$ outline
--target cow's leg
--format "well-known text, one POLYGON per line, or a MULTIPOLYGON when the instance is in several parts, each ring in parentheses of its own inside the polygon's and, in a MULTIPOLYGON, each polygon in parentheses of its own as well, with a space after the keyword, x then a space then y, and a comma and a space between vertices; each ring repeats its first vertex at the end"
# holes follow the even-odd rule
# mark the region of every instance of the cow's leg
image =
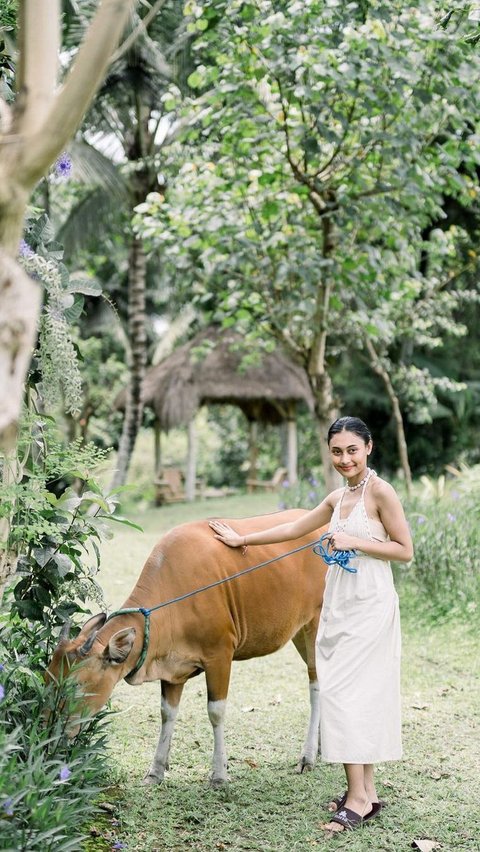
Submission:
POLYGON ((317 619, 304 626, 300 632, 293 637, 293 641, 298 651, 307 665, 309 681, 310 709, 310 715, 308 729, 301 756, 296 767, 296 772, 301 773, 305 771, 310 771, 314 768, 319 748, 320 712, 319 689, 315 663, 315 643, 317 628, 317 619))
POLYGON ((162 694, 161 705, 161 727, 159 739, 154 757, 151 766, 144 779, 144 784, 157 784, 163 781, 165 770, 168 769, 168 762, 171 743, 173 732, 184 684, 171 684, 163 680, 161 683, 162 694))
POLYGON ((214 743, 214 749, 212 763, 212 772, 210 778, 210 783, 215 786, 224 784, 228 782, 227 768, 227 759, 224 736, 224 723, 231 667, 231 658, 222 657, 205 665, 205 672, 207 688, 208 714, 213 729, 214 743))

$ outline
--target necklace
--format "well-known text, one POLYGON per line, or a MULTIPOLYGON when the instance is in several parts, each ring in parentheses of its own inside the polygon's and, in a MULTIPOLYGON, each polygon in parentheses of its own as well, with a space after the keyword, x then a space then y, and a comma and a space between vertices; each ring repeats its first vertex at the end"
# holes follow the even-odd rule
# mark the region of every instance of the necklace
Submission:
POLYGON ((348 482, 346 486, 349 491, 352 492, 360 488, 367 482, 371 475, 375 475, 377 473, 372 469, 367 469, 367 472, 363 479, 357 484, 353 486, 348 485, 348 482))

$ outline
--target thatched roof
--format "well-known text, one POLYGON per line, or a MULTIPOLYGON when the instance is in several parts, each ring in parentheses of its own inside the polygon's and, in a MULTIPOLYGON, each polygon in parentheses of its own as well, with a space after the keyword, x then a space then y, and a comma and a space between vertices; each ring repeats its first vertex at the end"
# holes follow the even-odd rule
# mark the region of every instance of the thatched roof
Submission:
MULTIPOLYGON (((162 430, 167 431, 173 427, 184 425, 190 421, 198 408, 205 404, 219 403, 236 405, 242 409, 249 420, 278 423, 293 416, 295 406, 300 402, 313 409, 313 399, 305 371, 297 365, 280 349, 260 356, 260 363, 244 367, 241 362, 250 351, 243 346, 243 339, 241 335, 229 329, 208 328, 180 347, 158 365, 150 367, 146 373, 143 388, 144 405, 153 408, 162 430)), ((125 408, 126 391, 122 391, 116 402, 116 408, 125 408)))

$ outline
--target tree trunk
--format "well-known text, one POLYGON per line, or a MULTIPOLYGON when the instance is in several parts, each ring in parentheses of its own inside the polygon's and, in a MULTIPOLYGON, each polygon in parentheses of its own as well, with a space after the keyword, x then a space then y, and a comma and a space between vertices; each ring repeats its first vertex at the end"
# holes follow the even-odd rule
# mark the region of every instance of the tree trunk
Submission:
POLYGON ((380 377, 385 387, 392 406, 392 411, 396 427, 397 443, 401 467, 404 475, 406 490, 409 497, 411 495, 412 487, 412 476, 408 456, 408 451, 404 428, 403 418, 398 397, 395 391, 387 370, 383 365, 371 341, 367 337, 366 345, 373 371, 380 377))
MULTIPOLYGON (((341 485, 341 480, 332 465, 326 439, 329 426, 338 416, 338 410, 336 401, 334 397, 332 381, 327 369, 326 356, 326 348, 328 333, 327 320, 332 287, 332 282, 326 273, 324 280, 319 283, 315 313, 312 326, 316 332, 309 358, 307 370, 315 402, 315 412, 317 419, 319 434, 320 449, 325 486, 328 493, 341 485)), ((323 244, 322 257, 330 257, 334 247, 333 232, 333 224, 329 218, 325 216, 322 220, 323 244)))
POLYGON ((293 418, 287 421, 287 461, 288 481, 290 485, 296 484, 298 479, 297 470, 298 449, 297 440, 297 427, 296 420, 293 418))
MULTIPOLYGON (((249 421, 249 467, 247 477, 247 479, 256 480, 258 477, 258 425, 257 421, 249 421)), ((254 492, 254 487, 249 485, 247 488, 248 492, 254 492)))
POLYGON ((331 380, 329 375, 326 371, 323 375, 314 377, 312 389, 315 397, 315 410, 319 439, 321 459, 326 492, 329 493, 340 486, 342 482, 341 478, 332 465, 327 440, 328 430, 331 424, 339 415, 338 409, 333 396, 333 389, 331 380))
POLYGON ((14 110, 2 100, 0 134, 0 314, 0 449, 9 452, 14 446, 24 378, 29 365, 41 303, 40 290, 15 262, 22 233, 25 210, 32 190, 73 136, 103 79, 112 52, 116 47, 132 7, 132 0, 102 0, 63 85, 58 85, 61 13, 59 0, 20 0, 19 11, 17 98, 14 110))
POLYGON ((146 321, 145 302, 146 280, 146 258, 144 248, 141 240, 135 237, 131 245, 129 267, 128 333, 131 350, 130 379, 127 391, 127 397, 125 414, 117 459, 117 467, 111 484, 111 488, 117 488, 125 483, 136 439, 141 425, 143 410, 142 387, 145 372, 146 360, 146 321))
POLYGON ((36 328, 42 293, 39 283, 30 278, 18 264, 0 249, 0 386, 1 390, 0 405, 0 445, 6 450, 12 450, 15 445, 17 426, 24 390, 24 378, 30 362, 36 334, 36 328))
POLYGON ((196 493, 196 477, 197 455, 197 447, 196 424, 195 417, 193 417, 188 424, 188 447, 186 472, 185 491, 186 499, 190 502, 195 500, 196 493))

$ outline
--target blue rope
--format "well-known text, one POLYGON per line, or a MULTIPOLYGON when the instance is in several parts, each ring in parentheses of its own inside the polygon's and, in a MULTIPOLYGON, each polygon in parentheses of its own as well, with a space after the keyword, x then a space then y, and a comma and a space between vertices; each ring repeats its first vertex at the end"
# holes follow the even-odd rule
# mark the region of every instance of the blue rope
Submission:
MULTIPOLYGON (((107 617, 107 621, 119 615, 141 613, 145 619, 144 639, 142 649, 136 665, 126 677, 130 677, 137 673, 145 661, 148 648, 150 633, 150 616, 152 612, 189 598, 202 592, 231 581, 241 576, 252 572, 297 553, 312 546, 310 542, 267 560, 201 587, 194 590, 162 602, 150 608, 143 607, 127 608, 114 611, 107 617)), ((343 550, 335 551, 334 555, 328 553, 328 544, 326 549, 322 542, 330 537, 332 533, 325 533, 312 548, 315 554, 321 556, 327 565, 337 564, 350 573, 357 573, 357 569, 349 565, 349 559, 356 556, 356 550, 343 550)))
POLYGON ((337 564, 343 569, 352 574, 357 573, 357 569, 349 564, 349 560, 357 555, 355 550, 335 550, 333 554, 328 552, 329 543, 326 547, 322 544, 324 540, 330 541, 331 533, 326 533, 320 538, 319 543, 314 546, 313 550, 315 554, 321 556, 324 561, 327 565, 337 564))

